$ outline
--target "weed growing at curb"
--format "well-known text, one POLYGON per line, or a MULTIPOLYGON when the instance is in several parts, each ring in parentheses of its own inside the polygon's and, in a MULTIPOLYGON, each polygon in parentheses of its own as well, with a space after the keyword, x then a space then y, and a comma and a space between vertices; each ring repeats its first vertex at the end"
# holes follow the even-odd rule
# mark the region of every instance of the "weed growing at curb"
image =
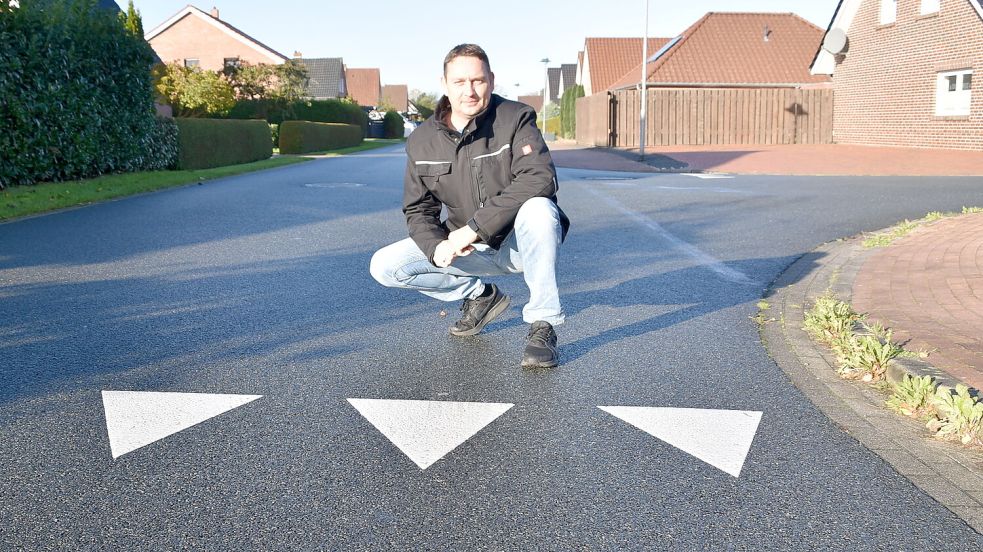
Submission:
POLYGON ((970 394, 966 385, 960 384, 955 387, 955 394, 949 387, 939 386, 932 400, 932 404, 937 411, 937 418, 930 420, 927 425, 929 429, 935 432, 937 437, 943 438, 958 439, 963 445, 976 444, 983 444, 983 403, 970 394))
POLYGON ((899 238, 904 237, 916 228, 924 224, 936 221, 945 218, 965 214, 978 213, 983 212, 983 207, 969 207, 963 206, 961 212, 962 213, 933 211, 928 213, 925 217, 912 221, 906 219, 893 227, 883 232, 871 235, 863 240, 862 244, 864 248, 886 247, 899 238))
POLYGON ((860 380, 892 395, 885 401, 888 408, 903 415, 921 420, 940 439, 960 441, 964 445, 983 445, 983 402, 969 393, 967 386, 960 384, 953 390, 944 386, 937 386, 931 376, 913 377, 906 374, 901 382, 892 386, 885 378, 888 365, 893 359, 902 356, 928 355, 926 352, 911 353, 892 341, 892 331, 876 321, 867 322, 866 315, 857 312, 848 304, 835 298, 831 291, 815 299, 813 307, 805 312, 804 328, 813 338, 829 347, 836 356, 838 374, 845 379, 860 380))
POLYGON ((813 308, 806 312, 804 329, 816 339, 830 347, 836 356, 839 365, 838 373, 846 379, 860 379, 868 383, 883 379, 888 363, 904 350, 892 341, 891 332, 878 323, 865 323, 865 316, 858 313, 847 303, 837 300, 829 291, 817 299, 813 308), (858 325, 864 330, 861 334, 856 331, 858 325))
POLYGON ((886 402, 888 408, 903 415, 924 420, 930 417, 932 412, 931 401, 936 392, 936 385, 931 376, 912 376, 905 374, 902 381, 896 386, 892 395, 886 402))

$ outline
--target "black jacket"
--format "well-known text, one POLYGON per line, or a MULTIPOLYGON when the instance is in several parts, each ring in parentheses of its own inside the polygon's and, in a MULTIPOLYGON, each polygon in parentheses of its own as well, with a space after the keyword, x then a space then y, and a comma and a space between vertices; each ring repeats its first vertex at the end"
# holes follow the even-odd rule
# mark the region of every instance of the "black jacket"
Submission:
MULTIPOLYGON (((434 114, 416 129, 407 140, 408 163, 405 177, 403 208, 410 236, 432 262, 436 247, 451 231, 467 225, 476 231, 481 241, 497 249, 512 229, 518 210, 525 201, 534 197, 547 197, 556 202, 557 185, 555 168, 548 149, 536 124, 536 113, 530 106, 492 95, 489 107, 475 118, 459 133, 444 123, 451 108, 446 98, 441 99, 434 114), (447 221, 440 221, 441 203, 447 207, 447 221)), ((560 210, 564 238, 570 221, 560 210)))

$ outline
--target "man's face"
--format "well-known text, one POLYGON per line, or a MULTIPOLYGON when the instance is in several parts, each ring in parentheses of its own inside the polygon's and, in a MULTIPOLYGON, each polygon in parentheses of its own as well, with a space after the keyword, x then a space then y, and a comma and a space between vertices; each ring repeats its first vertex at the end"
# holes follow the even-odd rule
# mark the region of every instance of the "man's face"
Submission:
POLYGON ((485 63, 475 57, 465 56, 458 56, 447 64, 445 74, 441 81, 454 115, 470 120, 483 111, 489 104, 494 86, 494 75, 489 70, 485 63))

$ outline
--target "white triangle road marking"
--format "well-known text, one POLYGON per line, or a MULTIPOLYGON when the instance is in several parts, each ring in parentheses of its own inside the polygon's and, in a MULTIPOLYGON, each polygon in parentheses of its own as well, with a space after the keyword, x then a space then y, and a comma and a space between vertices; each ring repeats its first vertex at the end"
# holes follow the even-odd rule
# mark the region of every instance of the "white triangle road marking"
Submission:
POLYGON ((349 398, 348 402, 423 471, 470 438, 511 408, 514 404, 467 402, 409 400, 360 399, 349 398))
POLYGON ((132 451, 262 397, 262 395, 247 395, 153 392, 119 391, 103 390, 102 396, 111 451, 114 459, 132 451))
POLYGON ((614 406, 599 406, 598 408, 693 456, 735 477, 739 477, 763 413, 754 411, 614 406))

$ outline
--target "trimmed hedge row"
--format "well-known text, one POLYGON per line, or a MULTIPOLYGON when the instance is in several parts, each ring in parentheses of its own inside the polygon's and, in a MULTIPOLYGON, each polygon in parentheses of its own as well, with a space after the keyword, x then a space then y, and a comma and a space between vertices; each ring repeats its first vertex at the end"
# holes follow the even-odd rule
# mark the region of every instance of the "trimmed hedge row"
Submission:
POLYGON ((279 124, 287 120, 297 120, 326 123, 343 123, 361 126, 364 135, 368 128, 368 116, 362 108, 355 104, 338 100, 304 100, 289 102, 278 100, 262 99, 264 100, 242 100, 236 103, 227 118, 234 119, 253 119, 260 118, 265 119, 272 124, 279 124))
POLYGON ((207 168, 246 163, 269 158, 272 154, 271 130, 265 120, 234 120, 187 118, 177 118, 179 150, 177 168, 182 170, 207 168))
POLYGON ((156 120, 150 68, 154 54, 143 38, 129 34, 113 11, 96 8, 93 0, 71 0, 48 2, 24 0, 17 9, 5 6, 0 15, 0 186, 86 178, 101 174, 170 168, 174 158, 173 131, 156 120))
POLYGON ((363 135, 362 129, 355 125, 335 123, 320 123, 305 121, 284 121, 280 126, 280 139, 279 146, 281 154, 296 154, 355 146, 359 145, 362 141, 363 135))

